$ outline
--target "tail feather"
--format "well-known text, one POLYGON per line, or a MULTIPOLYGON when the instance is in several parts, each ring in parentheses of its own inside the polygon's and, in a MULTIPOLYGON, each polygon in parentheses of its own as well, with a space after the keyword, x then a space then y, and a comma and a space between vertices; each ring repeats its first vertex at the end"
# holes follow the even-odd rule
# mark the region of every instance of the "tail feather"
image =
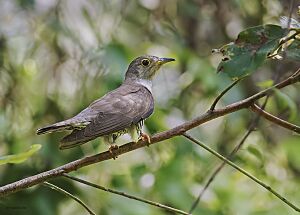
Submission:
POLYGON ((80 121, 77 119, 72 118, 67 120, 63 121, 50 125, 40 128, 36 131, 37 135, 38 135, 55 132, 59 132, 69 130, 73 130, 70 134, 64 137, 60 142, 59 148, 62 149, 66 149, 71 148, 89 141, 95 139, 96 137, 97 136, 89 137, 85 136, 84 132, 84 128, 91 122, 87 121, 80 121))
POLYGON ((38 129, 36 132, 37 135, 45 134, 47 133, 58 132, 72 129, 72 125, 69 124, 65 122, 60 122, 58 123, 57 123, 43 127, 38 129))

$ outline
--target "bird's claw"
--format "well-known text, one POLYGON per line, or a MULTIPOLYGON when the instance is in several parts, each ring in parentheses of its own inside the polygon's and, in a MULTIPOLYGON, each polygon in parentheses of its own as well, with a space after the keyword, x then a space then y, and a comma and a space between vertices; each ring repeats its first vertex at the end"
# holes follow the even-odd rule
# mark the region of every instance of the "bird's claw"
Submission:
POLYGON ((109 151, 112 155, 114 160, 118 157, 115 152, 115 150, 119 149, 119 146, 115 144, 113 145, 112 145, 109 147, 109 151))
POLYGON ((145 141, 146 142, 148 147, 150 146, 151 140, 150 136, 149 135, 145 133, 141 133, 140 136, 140 140, 145 141))

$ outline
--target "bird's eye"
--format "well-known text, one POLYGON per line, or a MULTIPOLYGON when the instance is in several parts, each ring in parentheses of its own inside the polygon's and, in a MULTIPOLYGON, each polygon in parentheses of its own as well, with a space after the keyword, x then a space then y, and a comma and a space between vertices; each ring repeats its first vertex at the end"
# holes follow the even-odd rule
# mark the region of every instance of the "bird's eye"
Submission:
POLYGON ((143 59, 142 62, 143 67, 144 66, 148 66, 150 63, 151 62, 147 59, 143 59))

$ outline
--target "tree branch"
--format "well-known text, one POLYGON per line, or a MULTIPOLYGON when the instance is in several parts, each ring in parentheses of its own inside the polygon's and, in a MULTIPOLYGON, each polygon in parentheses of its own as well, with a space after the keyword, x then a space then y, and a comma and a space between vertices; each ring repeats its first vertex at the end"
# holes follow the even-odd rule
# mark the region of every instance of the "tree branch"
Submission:
POLYGON ((124 197, 142 202, 148 204, 161 208, 167 210, 171 212, 185 215, 189 215, 189 213, 183 211, 172 207, 168 206, 155 202, 146 199, 140 198, 132 195, 126 194, 128 193, 118 191, 98 185, 92 183, 69 175, 67 174, 63 174, 63 176, 70 179, 86 185, 89 186, 111 193, 119 195, 124 197))
POLYGON ((55 185, 48 182, 43 182, 43 185, 48 187, 61 193, 73 199, 81 205, 87 210, 90 215, 96 215, 86 204, 77 197, 73 195, 61 188, 55 185))
POLYGON ((260 108, 258 105, 254 104, 250 106, 250 109, 254 112, 265 118, 267 120, 271 122, 287 129, 295 132, 299 134, 300 134, 300 127, 298 126, 288 122, 273 115, 260 108))
MULTIPOLYGON (((115 155, 119 155, 150 145, 145 141, 140 141, 137 143, 128 143, 121 146, 113 152, 116 154, 114 155, 108 151, 76 160, 51 170, 40 173, 0 187, 0 197, 10 194, 41 183, 49 179, 64 175, 62 173, 67 173, 89 165, 113 158, 115 155)), ((184 123, 167 131, 162 132, 155 135, 151 138, 151 144, 153 144, 172 138, 172 137, 181 135, 187 131, 200 125, 212 120, 239 110, 244 109, 249 107, 257 100, 264 97, 273 91, 274 88, 280 89, 300 81, 300 68, 295 73, 283 81, 252 96, 245 99, 226 106, 226 107, 212 111, 208 111, 205 113, 194 119, 184 123)))
POLYGON ((217 157, 225 162, 229 165, 243 174, 254 181, 255 182, 263 187, 274 195, 282 201, 288 205, 295 210, 295 211, 300 212, 300 208, 295 205, 282 196, 272 188, 268 185, 263 182, 243 169, 232 162, 220 154, 213 150, 203 143, 196 139, 185 133, 181 135, 185 137, 188 139, 192 142, 198 145, 217 157))

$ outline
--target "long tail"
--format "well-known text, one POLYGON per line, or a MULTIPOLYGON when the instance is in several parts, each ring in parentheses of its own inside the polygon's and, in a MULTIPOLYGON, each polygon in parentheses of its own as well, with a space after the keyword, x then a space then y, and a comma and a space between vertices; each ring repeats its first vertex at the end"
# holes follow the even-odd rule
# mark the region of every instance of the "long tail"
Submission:
POLYGON ((38 129, 36 132, 37 135, 45 134, 47 133, 58 132, 72 129, 73 127, 67 120, 65 121, 59 122, 54 124, 43 127, 38 129))

